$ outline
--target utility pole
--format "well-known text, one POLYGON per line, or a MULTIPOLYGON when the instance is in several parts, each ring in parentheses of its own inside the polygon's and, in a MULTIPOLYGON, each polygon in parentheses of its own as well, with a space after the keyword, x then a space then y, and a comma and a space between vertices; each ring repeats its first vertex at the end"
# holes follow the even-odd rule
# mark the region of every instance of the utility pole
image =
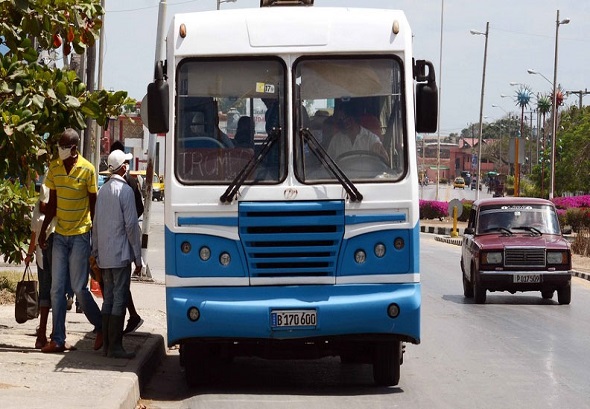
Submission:
POLYGON ((579 109, 581 110, 583 107, 583 96, 590 94, 590 93, 586 88, 584 91, 580 90, 576 91, 567 91, 566 94, 577 94, 579 98, 579 109))
MULTIPOLYGON (((86 53, 87 57, 86 83, 88 92, 91 93, 95 91, 96 56, 96 45, 88 48, 86 53)), ((84 132, 83 156, 91 162, 93 161, 91 156, 92 150, 92 141, 94 133, 94 125, 93 127, 94 120, 88 118, 86 121, 86 128, 84 132)))

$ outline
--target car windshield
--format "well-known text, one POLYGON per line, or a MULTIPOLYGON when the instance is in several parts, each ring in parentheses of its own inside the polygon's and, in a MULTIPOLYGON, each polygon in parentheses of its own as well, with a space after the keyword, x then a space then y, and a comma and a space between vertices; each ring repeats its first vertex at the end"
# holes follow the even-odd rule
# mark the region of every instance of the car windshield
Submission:
POLYGON ((477 234, 496 233, 510 233, 529 232, 533 234, 561 234, 557 215, 553 207, 545 205, 514 205, 492 206, 480 209, 476 228, 477 234))
POLYGON ((277 183, 286 176, 285 97, 284 81, 286 69, 280 59, 233 59, 187 59, 178 65, 177 113, 176 118, 174 166, 177 179, 183 184, 219 184, 230 186, 253 183, 277 183))
POLYGON ((372 182, 390 182, 400 180, 405 176, 408 155, 405 131, 404 90, 402 62, 394 56, 362 58, 352 56, 345 58, 306 58, 296 61, 293 87, 296 91, 295 100, 295 170, 297 178, 304 183, 340 183, 347 179, 355 183, 372 182))

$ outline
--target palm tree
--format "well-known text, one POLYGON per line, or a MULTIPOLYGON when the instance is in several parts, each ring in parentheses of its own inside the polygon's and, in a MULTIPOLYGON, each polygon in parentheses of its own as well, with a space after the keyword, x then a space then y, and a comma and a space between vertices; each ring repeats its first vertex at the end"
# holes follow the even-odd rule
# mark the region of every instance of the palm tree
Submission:
MULTIPOLYGON (((528 107, 532 96, 532 92, 529 86, 525 85, 521 85, 519 89, 516 91, 515 102, 516 100, 516 105, 521 107, 521 116, 520 137, 522 137, 524 132, 524 111, 526 107, 528 107)), ((515 138, 515 152, 514 175, 514 196, 519 196, 520 175, 519 152, 519 138, 515 138)))

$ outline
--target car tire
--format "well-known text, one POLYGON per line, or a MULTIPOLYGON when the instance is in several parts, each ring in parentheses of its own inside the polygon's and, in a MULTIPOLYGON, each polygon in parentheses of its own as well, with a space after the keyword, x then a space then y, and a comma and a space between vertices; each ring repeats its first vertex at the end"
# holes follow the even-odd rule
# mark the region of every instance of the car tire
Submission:
POLYGON ((379 386, 394 386, 398 385, 400 377, 400 369, 402 358, 402 350, 401 341, 392 341, 390 342, 379 342, 375 344, 375 348, 373 362, 373 375, 375 384, 379 386))
POLYGON ((554 291, 552 290, 544 290, 546 291, 541 291, 542 297, 544 299, 552 299, 553 297, 554 291))
POLYGON ((571 285, 569 282, 567 285, 557 290, 557 295, 558 301, 560 305, 569 305, 571 301, 571 285))
POLYGON ((465 274, 465 270, 463 261, 462 257, 460 263, 461 267, 462 277, 464 296, 466 298, 473 298, 473 288, 471 284, 467 279, 465 274))
POLYGON ((486 288, 482 286, 480 281, 477 277, 477 272, 475 272, 472 278, 472 286, 475 303, 480 304, 485 304, 486 300, 486 288))

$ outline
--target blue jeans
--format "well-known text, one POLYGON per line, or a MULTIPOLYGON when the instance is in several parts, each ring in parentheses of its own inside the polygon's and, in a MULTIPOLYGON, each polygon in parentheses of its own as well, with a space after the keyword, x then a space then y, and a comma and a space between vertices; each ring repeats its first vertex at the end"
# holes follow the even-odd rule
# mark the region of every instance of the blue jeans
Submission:
POLYGON ((66 291, 68 278, 78 301, 89 322, 95 326, 95 331, 102 331, 102 319, 99 307, 88 289, 90 245, 90 232, 72 236, 64 236, 54 232, 52 255, 52 278, 51 295, 53 326, 52 340, 59 345, 64 345, 66 337, 65 328, 66 306, 66 291))
POLYGON ((47 248, 42 250, 43 258, 43 263, 44 267, 42 270, 37 263, 38 276, 39 286, 39 307, 51 307, 51 295, 50 295, 52 279, 51 272, 51 259, 53 238, 53 234, 50 234, 46 241, 47 243, 47 248))
POLYGON ((129 264, 128 266, 119 268, 101 269, 103 284, 103 295, 102 314, 107 314, 121 316, 125 316, 126 309, 130 287, 131 265, 129 264))

